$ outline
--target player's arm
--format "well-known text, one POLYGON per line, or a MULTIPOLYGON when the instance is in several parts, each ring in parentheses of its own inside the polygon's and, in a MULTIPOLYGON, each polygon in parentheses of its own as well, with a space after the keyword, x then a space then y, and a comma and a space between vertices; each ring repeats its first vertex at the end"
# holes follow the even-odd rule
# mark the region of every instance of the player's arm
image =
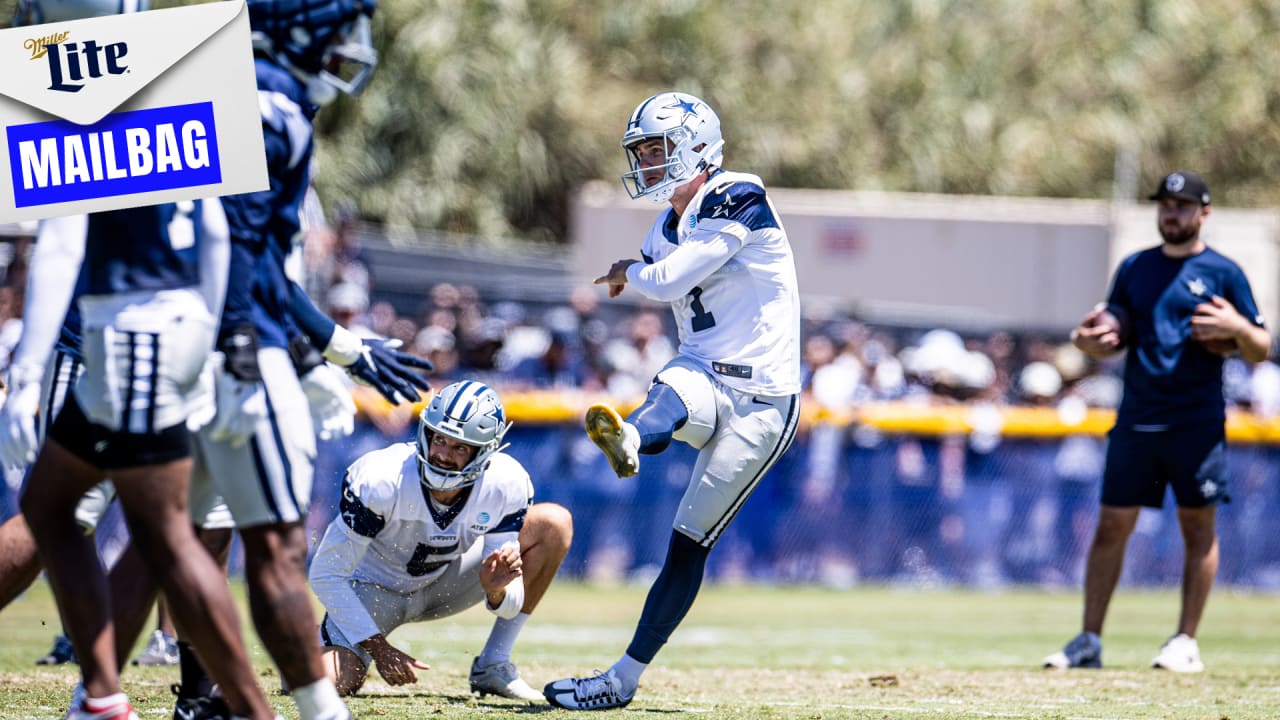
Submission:
POLYGON ((398 350, 399 342, 394 340, 362 338, 338 324, 317 308, 303 289, 295 282, 291 282, 290 308, 295 319, 313 345, 321 349, 324 358, 345 369, 356 379, 375 388, 391 403, 398 404, 403 401, 415 402, 421 393, 430 390, 430 384, 421 372, 433 370, 433 366, 429 361, 398 350))
POLYGON ((40 383, 72 299, 84 255, 88 218, 84 214, 42 220, 29 267, 21 339, 14 353, 9 372, 9 392, 0 415, 0 461, 7 465, 20 466, 33 461, 38 441, 36 431, 35 417, 40 404, 40 383))
MULTIPOLYGON (((678 247, 665 257, 651 264, 631 260, 621 271, 623 283, 629 284, 642 295, 657 301, 670 302, 685 296, 695 287, 727 262, 742 246, 742 239, 726 231, 704 231, 693 233, 678 247)), ((615 264, 608 275, 596 281, 615 284, 610 278, 616 281, 619 262, 615 264)))
POLYGON ((519 543, 519 534, 532 501, 532 485, 526 474, 523 483, 524 491, 511 498, 508 507, 508 513, 492 528, 485 534, 483 558, 480 569, 480 581, 486 595, 486 608, 497 616, 507 619, 514 618, 521 610, 524 604, 524 589, 521 551, 519 543))
POLYGON ((199 252, 201 291, 213 316, 220 317, 225 303, 230 266, 230 240, 228 223, 220 201, 215 198, 201 200, 201 242, 199 252))
MULTIPOLYGON (((1272 338, 1270 332, 1263 326, 1246 317, 1230 302, 1221 296, 1215 295, 1208 301, 1199 305, 1191 318, 1191 338, 1202 341, 1233 341, 1243 358, 1250 362, 1256 363, 1265 360, 1270 353, 1272 338)), ((1261 320, 1261 316, 1255 313, 1255 318, 1261 320)))
POLYGON ((310 585, 328 613, 330 618, 351 641, 358 642, 380 633, 377 625, 353 589, 351 581, 357 568, 365 557, 373 540, 386 525, 382 515, 368 508, 355 493, 349 482, 344 481, 340 511, 327 528, 316 550, 308 575, 310 585))
POLYGON ((480 581, 486 596, 486 609, 501 618, 510 619, 518 615, 524 603, 524 590, 521 552, 517 532, 491 533, 485 535, 484 556, 480 568, 480 581))

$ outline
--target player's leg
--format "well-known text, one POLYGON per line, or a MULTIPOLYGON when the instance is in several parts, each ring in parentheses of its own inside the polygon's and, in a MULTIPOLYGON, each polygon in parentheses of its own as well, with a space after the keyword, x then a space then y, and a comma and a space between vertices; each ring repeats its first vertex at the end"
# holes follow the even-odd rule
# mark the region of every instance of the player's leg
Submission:
MULTIPOLYGON (((321 663, 327 680, 331 681, 341 696, 348 696, 358 691, 366 681, 373 658, 358 642, 350 639, 332 616, 326 614, 320 623, 321 663)), ((426 620, 422 608, 427 605, 426 593, 436 590, 435 584, 412 595, 390 591, 376 585, 354 580, 351 588, 383 637, 413 618, 426 620)), ((475 566, 479 565, 479 553, 476 552, 475 566)), ((461 606, 454 611, 458 612, 470 606, 461 606)), ((483 600, 482 589, 478 597, 483 600)))
POLYGON ((1185 551, 1180 614, 1177 632, 1166 642, 1153 662, 1153 666, 1180 672, 1198 672, 1203 670, 1196 634, 1219 566, 1219 546, 1216 531, 1216 505, 1228 499, 1225 454, 1225 430, 1219 423, 1173 430, 1165 454, 1173 476, 1171 482, 1178 505, 1178 518, 1185 551))
POLYGON ((596 404, 587 410, 585 426, 589 436, 605 454, 619 477, 635 475, 639 468, 639 454, 658 454, 667 448, 673 438, 697 448, 702 448, 715 428, 716 402, 711 383, 705 374, 688 358, 676 357, 658 374, 643 403, 624 419, 609 404, 596 404))
POLYGON ((257 682, 240 634, 238 616, 222 573, 197 540, 191 524, 188 493, 192 466, 188 419, 211 401, 200 381, 212 347, 215 325, 200 294, 190 289, 158 292, 142 301, 136 296, 84 297, 79 301, 85 323, 82 344, 86 368, 75 387, 75 401, 66 403, 49 436, 111 475, 136 547, 152 577, 159 582, 176 622, 186 629, 203 652, 230 708, 240 716, 267 719, 275 716, 257 682))
POLYGON ((223 573, 197 539, 191 527, 187 505, 186 480, 191 470, 188 459, 150 468, 114 471, 113 475, 138 549, 152 576, 158 578, 175 620, 210 663, 209 670, 220 686, 228 705, 237 715, 271 719, 275 715, 258 685, 241 638, 239 622, 223 573))
POLYGON ((1100 638, 1108 608, 1121 574, 1128 540, 1136 526, 1141 506, 1161 507, 1167 483, 1156 451, 1163 440, 1160 433, 1137 432, 1116 427, 1110 432, 1105 464, 1098 521, 1086 560, 1082 630, 1059 651, 1044 658, 1043 666, 1057 669, 1102 667, 1102 646, 1100 638))
POLYGON ((349 715, 325 671, 305 567, 307 550, 304 522, 310 499, 315 441, 307 402, 286 350, 266 347, 258 352, 269 412, 246 443, 238 447, 210 440, 203 433, 198 443, 212 478, 230 507, 245 546, 245 573, 252 618, 259 637, 275 662, 303 720, 349 715))
POLYGON ((542 694, 529 687, 520 677, 510 658, 512 649, 522 629, 548 589, 567 553, 572 540, 573 520, 568 510, 554 503, 538 503, 531 506, 519 533, 524 589, 524 600, 520 613, 513 618, 497 618, 481 652, 473 661, 469 679, 472 692, 534 701, 543 700, 542 694))
POLYGON ((102 478, 98 470, 66 450, 58 441, 49 439, 44 444, 31 471, 31 479, 22 498, 22 509, 57 599, 64 627, 76 650, 85 687, 92 698, 107 698, 120 693, 118 674, 115 669, 114 638, 110 621, 106 581, 93 542, 80 531, 73 514, 80 496, 102 478))
POLYGON ((0 526, 0 609, 6 607, 23 592, 30 587, 38 576, 42 567, 34 539, 23 514, 19 513, 11 517, 0 526))
POLYGON ((548 684, 543 692, 550 703, 567 709, 596 710, 625 706, 632 700, 643 672, 686 615, 700 588, 709 552, 768 470, 772 467, 794 440, 799 414, 799 396, 767 397, 739 393, 716 383, 715 395, 719 413, 715 428, 699 455, 690 484, 679 505, 665 563, 649 592, 635 634, 625 654, 609 670, 590 678, 569 678, 548 684))

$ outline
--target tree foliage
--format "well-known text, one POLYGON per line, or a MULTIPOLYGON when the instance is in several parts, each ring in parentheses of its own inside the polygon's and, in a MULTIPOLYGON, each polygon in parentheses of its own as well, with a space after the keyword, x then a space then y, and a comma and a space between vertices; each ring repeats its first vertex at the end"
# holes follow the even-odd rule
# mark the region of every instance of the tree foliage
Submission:
POLYGON ((318 186, 327 201, 351 197, 367 217, 398 227, 429 228, 495 237, 564 241, 569 196, 585 180, 615 177, 626 169, 618 141, 629 112, 646 96, 667 89, 687 90, 708 100, 723 118, 728 165, 758 173, 774 186, 1106 198, 1112 194, 1118 154, 1137 160, 1142 195, 1169 169, 1197 169, 1210 180, 1217 203, 1241 206, 1280 205, 1280 126, 1274 121, 1280 93, 1266 78, 1280 63, 1280 4, 1274 0, 903 0, 659 0, 589 3, 578 0, 381 0, 374 28, 383 60, 367 94, 322 112, 318 186))

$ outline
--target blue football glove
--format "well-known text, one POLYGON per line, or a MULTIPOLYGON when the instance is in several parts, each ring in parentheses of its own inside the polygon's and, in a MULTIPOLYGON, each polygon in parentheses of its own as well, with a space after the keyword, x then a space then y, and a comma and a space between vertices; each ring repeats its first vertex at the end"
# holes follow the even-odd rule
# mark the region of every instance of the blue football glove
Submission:
POLYGON ((357 359, 345 369, 356 381, 374 388, 393 404, 417 401, 422 393, 430 390, 430 386, 422 371, 429 372, 435 368, 432 363, 409 353, 397 350, 403 343, 399 340, 363 339, 363 346, 357 359))

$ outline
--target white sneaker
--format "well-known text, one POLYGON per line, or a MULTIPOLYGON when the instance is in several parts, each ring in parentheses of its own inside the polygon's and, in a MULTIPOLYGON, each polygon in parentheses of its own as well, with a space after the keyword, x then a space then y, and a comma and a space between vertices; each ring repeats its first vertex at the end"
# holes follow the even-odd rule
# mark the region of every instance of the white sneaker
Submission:
POLYGON ((629 423, 625 422, 613 408, 606 404, 594 404, 587 411, 584 423, 588 436, 605 454, 616 474, 621 478, 631 477, 638 473, 640 437, 637 429, 629 423))
POLYGON ((139 720, 137 716, 124 694, 120 693, 110 698, 90 698, 85 696, 77 703, 71 706, 65 716, 65 720, 139 720))
POLYGON ((543 695, 537 692, 522 679, 513 663, 509 662, 501 662, 483 667, 479 666, 479 657, 475 657, 470 670, 469 679, 471 692, 478 693, 481 698, 489 694, 511 699, 539 702, 543 701, 543 695))
POLYGON ((612 669, 586 678, 567 678, 550 683, 545 686, 543 693, 547 701, 554 706, 571 710, 602 710, 625 707, 632 701, 635 693, 624 695, 621 681, 612 669))
POLYGON ((131 661, 134 666, 170 666, 179 664, 179 654, 176 638, 158 629, 152 633, 149 643, 140 654, 131 661))
POLYGON ((1102 668, 1102 645, 1097 636, 1091 633, 1082 632, 1074 638, 1060 651, 1044 658, 1043 663, 1044 667, 1063 670, 1071 668, 1102 668))
POLYGON ((1201 659, 1197 641, 1185 634, 1180 633, 1173 636, 1162 646, 1160 651, 1152 663, 1152 667, 1185 673, 1197 673, 1205 670, 1201 659))

